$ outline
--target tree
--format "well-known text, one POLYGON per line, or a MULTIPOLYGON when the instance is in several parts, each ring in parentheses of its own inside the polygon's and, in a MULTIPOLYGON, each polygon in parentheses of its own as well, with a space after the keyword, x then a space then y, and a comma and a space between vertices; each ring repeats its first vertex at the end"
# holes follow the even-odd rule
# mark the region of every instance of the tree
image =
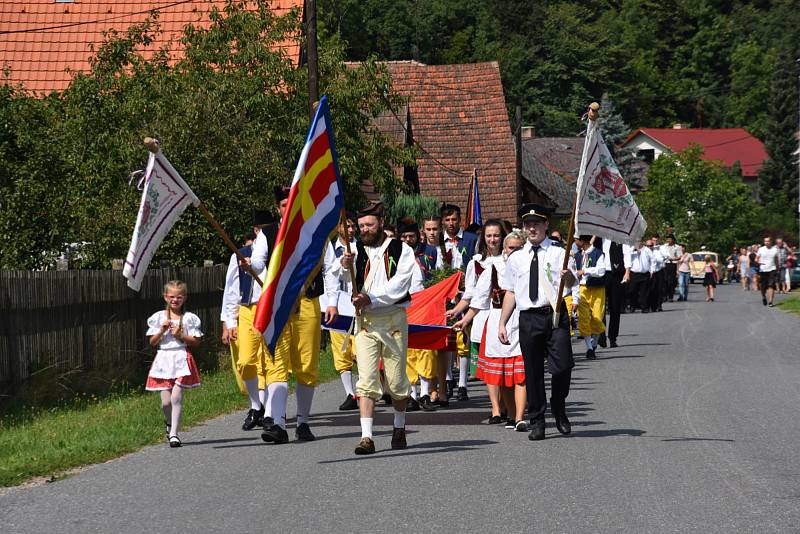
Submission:
POLYGON ((637 193, 641 188, 642 168, 636 165, 639 159, 631 148, 624 148, 620 146, 630 134, 631 130, 617 111, 615 106, 608 94, 604 93, 601 102, 599 127, 606 145, 622 175, 632 190, 637 193))
MULTIPOLYGON (((146 153, 140 140, 147 135, 159 138, 166 156, 236 242, 249 227, 250 209, 274 206, 272 187, 289 183, 309 125, 307 69, 295 67, 279 44, 300 35, 299 12, 276 17, 262 1, 254 11, 243 2, 229 2, 223 11, 213 11, 209 28, 186 27, 179 59, 168 48, 148 57, 141 52, 159 31, 157 16, 121 35, 112 33, 93 59, 90 73, 77 75, 64 93, 37 100, 20 90, 4 88, 0 93, 0 219, 0 266, 20 268, 43 267, 69 243, 83 243, 78 265, 109 268, 109 259, 125 257, 141 194, 124 179, 144 163, 146 153)), ((384 193, 403 189, 393 172, 395 165, 414 164, 409 150, 394 145, 372 127, 371 119, 387 110, 399 111, 400 100, 391 90, 391 80, 386 70, 374 61, 346 66, 341 43, 334 36, 320 43, 320 94, 328 94, 347 203, 354 208, 361 203, 360 183, 368 178, 384 193)), ((177 265, 199 264, 204 258, 222 262, 230 252, 195 209, 183 214, 155 256, 177 265)))
POLYGON ((727 251, 732 245, 752 241, 754 233, 758 228, 762 210, 753 199, 750 188, 716 163, 701 159, 702 148, 695 145, 675 155, 663 155, 653 162, 647 173, 648 189, 637 196, 637 202, 650 228, 655 230, 672 226, 678 241, 692 247, 703 245, 714 251, 727 251))

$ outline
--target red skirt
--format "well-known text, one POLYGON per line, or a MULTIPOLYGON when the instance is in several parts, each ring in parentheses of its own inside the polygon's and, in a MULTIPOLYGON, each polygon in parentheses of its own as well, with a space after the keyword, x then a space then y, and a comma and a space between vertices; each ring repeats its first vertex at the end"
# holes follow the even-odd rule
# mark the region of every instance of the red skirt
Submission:
POLYGON ((189 368, 190 374, 185 376, 167 379, 163 378, 156 378, 148 375, 145 387, 146 391, 161 391, 166 390, 171 391, 175 385, 188 389, 198 387, 201 385, 200 375, 193 356, 187 350, 187 364, 189 368))
POLYGON ((512 387, 516 385, 525 385, 525 369, 523 359, 521 355, 505 358, 488 358, 482 355, 479 355, 478 363, 476 373, 477 378, 483 381, 488 385, 492 385, 506 387, 512 387))

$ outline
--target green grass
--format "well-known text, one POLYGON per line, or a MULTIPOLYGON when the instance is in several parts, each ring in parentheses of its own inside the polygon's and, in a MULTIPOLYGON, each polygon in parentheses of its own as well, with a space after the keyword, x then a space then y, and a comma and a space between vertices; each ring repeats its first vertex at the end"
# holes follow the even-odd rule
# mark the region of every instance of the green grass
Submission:
MULTIPOLYGON (((34 477, 57 475, 73 468, 109 460, 164 440, 163 416, 158 395, 153 392, 140 392, 99 399, 92 396, 78 395, 72 405, 46 409, 31 409, 0 419, 0 487, 17 485, 34 477)), ((185 392, 182 430, 214 417, 247 407, 247 399, 238 392, 233 374, 229 367, 202 376, 202 387, 185 392)), ((330 351, 326 350, 320 357, 320 382, 328 381, 338 376, 333 367, 330 351)), ((231 361, 227 355, 221 361, 231 361)))
POLYGON ((785 311, 793 313, 800 314, 800 297, 796 296, 792 296, 783 300, 776 305, 785 311))

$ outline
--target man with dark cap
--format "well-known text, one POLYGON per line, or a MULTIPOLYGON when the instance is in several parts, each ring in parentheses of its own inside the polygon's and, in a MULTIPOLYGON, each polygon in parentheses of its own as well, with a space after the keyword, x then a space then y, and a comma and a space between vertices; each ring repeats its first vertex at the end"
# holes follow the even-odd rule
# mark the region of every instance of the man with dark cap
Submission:
POLYGON ((519 311, 520 346, 525 364, 529 416, 531 421, 530 441, 545 439, 546 391, 544 377, 544 360, 546 356, 551 377, 551 412, 555 420, 558 431, 565 435, 571 433, 571 425, 566 415, 565 402, 569 392, 572 369, 574 365, 569 329, 569 317, 565 304, 561 303, 558 324, 553 327, 553 319, 561 278, 565 281, 563 296, 570 293, 576 281, 574 266, 562 271, 565 249, 554 245, 547 236, 548 222, 552 209, 536 204, 525 204, 518 212, 528 239, 524 247, 509 257, 501 285, 506 292, 503 302, 498 335, 502 343, 509 343, 506 325, 516 307, 519 311))
MULTIPOLYGON (((223 323, 222 342, 230 345, 236 372, 243 382, 250 401, 250 407, 242 426, 242 430, 251 430, 257 426, 262 426, 265 420, 267 367, 269 358, 262 335, 252 327, 265 273, 260 273, 260 281, 257 281, 240 266, 236 255, 232 253, 227 271, 221 311, 221 319, 223 323)), ((253 230, 257 236, 263 233, 265 228, 274 225, 274 217, 269 211, 253 210, 252 219, 253 230)), ((252 257, 252 245, 247 245, 238 250, 244 258, 252 257)), ((267 412, 266 421, 272 420, 267 412)))
MULTIPOLYGON (((265 425, 261 437, 266 443, 283 444, 288 442, 288 434, 286 430, 286 406, 288 395, 288 380, 290 371, 296 380, 297 423, 295 434, 298 441, 313 441, 315 437, 309 426, 310 411, 318 378, 321 335, 319 296, 325 291, 328 305, 325 312, 325 322, 331 324, 339 314, 335 304, 338 300, 338 277, 331 272, 336 257, 329 242, 324 252, 323 263, 316 276, 298 302, 296 309, 291 315, 280 337, 267 373, 269 411, 273 421, 271 425, 265 425)), ((266 270, 269 264, 269 250, 267 240, 259 237, 254 244, 251 266, 259 274, 266 270)), ((288 206, 289 188, 276 188, 275 193, 279 213, 282 219, 288 206)))
POLYGON ((401 241, 385 236, 383 206, 379 203, 360 210, 357 215, 360 234, 354 253, 345 253, 340 259, 338 272, 340 277, 349 277, 349 269, 355 269, 357 294, 351 300, 359 315, 359 325, 355 343, 359 377, 355 388, 359 398, 361 438, 355 450, 357 456, 375 453, 372 428, 375 402, 382 397, 384 387, 391 398, 394 409, 394 419, 391 449, 406 449, 405 415, 410 386, 406 372, 406 357, 408 341, 408 328, 405 308, 410 304, 410 291, 416 264, 413 250, 401 241), (384 385, 381 384, 379 366, 382 359, 384 370, 384 385))

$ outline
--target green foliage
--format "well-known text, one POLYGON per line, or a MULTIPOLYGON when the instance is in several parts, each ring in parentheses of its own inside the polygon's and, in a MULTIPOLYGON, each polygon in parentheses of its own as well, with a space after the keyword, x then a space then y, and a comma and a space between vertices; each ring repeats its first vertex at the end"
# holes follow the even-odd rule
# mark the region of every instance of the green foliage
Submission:
MULTIPOLYGON (((92 61, 91 73, 77 75, 63 94, 36 99, 19 89, 3 88, 0 92, 0 267, 33 268, 45 266, 70 243, 82 243, 78 266, 107 268, 109 259, 125 257, 141 194, 125 184, 125 177, 145 163, 146 152, 140 142, 145 135, 159 138, 165 155, 236 242, 249 227, 250 208, 273 206, 272 186, 289 184, 309 125, 308 69, 295 67, 280 44, 300 34, 300 16, 296 11, 277 18, 261 1, 259 11, 246 11, 241 2, 229 2, 223 11, 215 11, 209 28, 186 27, 181 44, 185 53, 173 62, 167 49, 147 59, 140 51, 159 31, 157 17, 131 29, 124 35, 111 33, 92 61)), ((345 65, 343 48, 335 36, 320 42, 320 93, 329 96, 340 166, 348 205, 360 205, 360 183, 369 178, 382 192, 401 188, 392 168, 410 162, 410 153, 390 143, 370 126, 370 119, 388 109, 399 110, 400 99, 391 93, 388 72, 372 60, 356 66, 345 65)), ((188 209, 158 251, 155 260, 167 259, 172 265, 193 265, 207 258, 222 262, 229 255, 221 240, 195 209, 188 209)))
POLYGON ((423 282, 425 288, 430 287, 446 279, 459 271, 458 269, 455 269, 447 265, 446 265, 441 268, 433 270, 431 274, 431 278, 423 282))
POLYGON ((391 203, 386 203, 387 210, 386 217, 387 221, 392 224, 396 224, 402 217, 410 217, 417 221, 421 224, 425 217, 438 215, 440 203, 437 199, 418 194, 399 194, 393 199, 391 203))
POLYGON ((695 249, 704 244, 709 250, 720 251, 729 250, 732 245, 751 241, 758 226, 762 211, 755 201, 750 188, 717 164, 701 159, 702 149, 695 145, 676 155, 663 155, 652 164, 647 173, 648 189, 637 196, 637 202, 651 230, 657 231, 671 225, 679 242, 695 249))

